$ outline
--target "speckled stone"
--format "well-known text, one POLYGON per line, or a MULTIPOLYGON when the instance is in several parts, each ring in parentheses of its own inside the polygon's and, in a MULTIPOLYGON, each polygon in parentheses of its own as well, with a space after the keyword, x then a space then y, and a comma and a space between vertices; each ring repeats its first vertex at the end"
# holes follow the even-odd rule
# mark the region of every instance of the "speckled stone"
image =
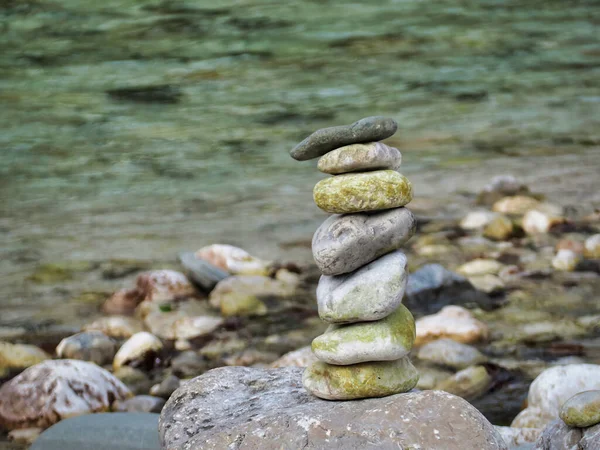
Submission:
POLYGON ((348 323, 379 320, 389 315, 400 305, 406 288, 408 275, 406 270, 407 258, 401 251, 395 251, 372 262, 351 273, 335 276, 322 275, 319 281, 316 294, 319 313, 322 320, 331 323, 348 323))
POLYGON ((401 247, 411 238, 416 229, 416 220, 411 211, 406 208, 397 208, 375 213, 360 213, 348 215, 333 215, 324 221, 315 233, 312 242, 312 250, 315 263, 324 275, 338 275, 354 271, 377 258, 401 247))
POLYGON ((318 207, 329 213, 341 214, 388 209, 404 206, 412 200, 412 185, 408 179, 401 174, 393 170, 378 170, 378 171, 339 175, 323 179, 315 185, 313 192, 313 198, 318 207))
POLYGON ((364 322, 346 325, 331 325, 324 334, 314 339, 312 343, 312 350, 318 359, 329 364, 347 365, 370 361, 389 361, 398 359, 407 355, 411 349, 415 339, 415 321, 409 310, 401 304, 397 310, 382 320, 371 322, 364 322))
POLYGON ((576 427, 585 428, 600 423, 600 390, 591 390, 579 393, 568 399, 562 406, 559 415, 562 420, 568 425, 572 427, 576 427))
POLYGON ((418 373, 407 356, 394 361, 370 362, 344 366, 332 365, 319 361, 309 366, 304 372, 302 381, 306 390, 319 398, 330 400, 346 400, 381 397, 409 391, 416 386, 418 379, 418 373))
POLYGON ((350 125, 345 125, 326 128, 315 131, 290 151, 290 155, 295 159, 300 161, 309 160, 323 155, 337 148, 351 144, 364 143, 383 140, 393 135, 397 129, 397 123, 392 119, 379 116, 373 116, 364 118, 350 125))
POLYGON ((322 172, 335 175, 352 172, 389 169, 396 170, 400 167, 402 158, 400 151, 393 147, 388 146, 380 142, 373 142, 365 144, 353 144, 336 149, 326 154, 319 159, 318 165, 318 169, 322 172))

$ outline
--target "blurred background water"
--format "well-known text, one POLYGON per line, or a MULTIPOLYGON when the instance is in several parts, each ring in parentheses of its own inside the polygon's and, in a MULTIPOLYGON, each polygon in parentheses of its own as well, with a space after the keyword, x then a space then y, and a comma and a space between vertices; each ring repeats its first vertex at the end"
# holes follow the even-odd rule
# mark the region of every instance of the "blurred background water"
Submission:
POLYGON ((423 215, 456 214, 469 197, 461 194, 481 187, 493 174, 514 173, 566 205, 600 206, 600 89, 600 9, 596 0, 559 0, 331 1, 220 0, 216 1, 63 0, 53 1, 0 0, 0 272, 1 324, 58 316, 70 308, 68 284, 50 289, 28 281, 40 265, 63 260, 95 264, 106 260, 173 261, 177 250, 193 250, 215 242, 236 244, 263 258, 310 260, 309 238, 325 215, 312 204, 311 188, 320 177, 314 162, 300 163, 289 158, 288 150, 317 128, 349 123, 369 115, 387 115, 399 121, 399 132, 387 142, 402 150, 404 170, 416 187, 415 209, 423 215))

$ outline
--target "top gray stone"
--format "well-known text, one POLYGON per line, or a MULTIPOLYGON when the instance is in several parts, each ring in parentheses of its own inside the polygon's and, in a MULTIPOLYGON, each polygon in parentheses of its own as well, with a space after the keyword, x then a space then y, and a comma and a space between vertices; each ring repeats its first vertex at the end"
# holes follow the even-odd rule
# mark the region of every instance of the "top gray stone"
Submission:
POLYGON ((309 160, 323 155, 340 147, 352 144, 379 141, 387 138, 393 135, 397 129, 397 123, 392 119, 379 116, 373 116, 364 118, 350 125, 336 126, 318 130, 306 138, 290 151, 290 155, 295 159, 300 161, 309 160))
POLYGON ((498 433, 482 414, 463 399, 441 391, 412 392, 379 398, 340 402, 322 400, 307 393, 301 385, 302 368, 263 369, 242 367, 222 367, 208 372, 186 383, 175 392, 162 411, 159 427, 162 448, 166 450, 216 450, 226 449, 249 450, 311 449, 354 450, 369 448, 388 449, 410 448, 456 450, 505 450, 506 446, 498 433))

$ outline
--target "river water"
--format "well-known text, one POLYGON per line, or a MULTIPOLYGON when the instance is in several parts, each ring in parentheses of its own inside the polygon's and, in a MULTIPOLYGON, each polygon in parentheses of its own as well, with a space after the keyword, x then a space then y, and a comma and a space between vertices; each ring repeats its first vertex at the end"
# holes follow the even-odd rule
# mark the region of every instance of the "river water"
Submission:
POLYGON ((312 204, 311 189, 321 177, 314 162, 299 163, 288 156, 289 149, 317 128, 348 123, 369 115, 388 115, 400 122, 399 132, 388 141, 403 152, 404 170, 416 186, 415 210, 427 215, 461 214, 473 199, 464 193, 477 191, 495 174, 514 173, 560 204, 590 209, 600 206, 600 68, 599 9, 596 1, 529 1, 494 0, 425 2, 416 0, 330 1, 220 0, 216 1, 63 0, 59 2, 0 0, 0 278, 0 325, 67 318, 73 295, 88 290, 111 290, 115 283, 76 276, 48 286, 30 281, 33 273, 47 263, 100 262, 115 259, 172 263, 177 251, 220 242, 233 243, 265 258, 309 261, 308 239, 324 215, 312 204))

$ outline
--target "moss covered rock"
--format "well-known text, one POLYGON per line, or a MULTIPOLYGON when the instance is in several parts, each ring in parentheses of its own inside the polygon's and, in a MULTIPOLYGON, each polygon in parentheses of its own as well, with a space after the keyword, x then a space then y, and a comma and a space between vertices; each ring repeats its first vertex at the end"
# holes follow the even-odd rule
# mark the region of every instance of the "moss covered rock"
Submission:
POLYGON ((331 400, 347 400, 365 398, 381 397, 409 391, 416 386, 418 379, 418 373, 407 356, 394 361, 368 362, 346 366, 332 365, 319 361, 309 366, 303 374, 303 384, 307 391, 320 398, 331 400))
POLYGON ((412 185, 408 179, 401 174, 393 170, 380 170, 371 172, 339 175, 321 180, 315 187, 313 193, 314 200, 318 207, 329 213, 340 214, 387 209, 404 206, 412 200, 412 185))
POLYGON ((578 427, 585 428, 600 423, 600 390, 591 390, 578 393, 566 401, 561 408, 560 413, 560 418, 568 425, 572 427, 578 427))
POLYGON ((326 333, 314 339, 312 343, 312 349, 318 359, 330 364, 345 365, 354 364, 369 361, 386 361, 395 360, 407 355, 411 349, 415 338, 415 324, 413 316, 405 306, 401 305, 398 309, 387 317, 381 320, 372 322, 365 322, 347 325, 331 325, 326 333))

